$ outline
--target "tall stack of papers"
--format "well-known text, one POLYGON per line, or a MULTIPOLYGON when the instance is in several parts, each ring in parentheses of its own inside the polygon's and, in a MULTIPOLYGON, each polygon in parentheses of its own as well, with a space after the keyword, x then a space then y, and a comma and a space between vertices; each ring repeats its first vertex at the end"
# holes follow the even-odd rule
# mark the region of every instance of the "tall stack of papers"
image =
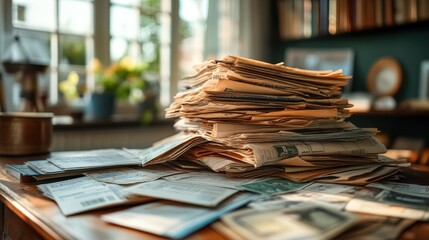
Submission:
POLYGON ((331 71, 310 71, 233 56, 227 56, 220 60, 210 60, 195 67, 196 74, 182 79, 181 84, 183 90, 176 95, 174 101, 166 110, 166 118, 179 118, 175 125, 180 133, 158 143, 140 154, 143 165, 178 160, 192 161, 218 172, 225 172, 232 176, 279 176, 300 182, 317 181, 357 184, 365 184, 395 174, 401 166, 407 166, 406 162, 394 160, 380 155, 386 151, 385 147, 373 137, 378 131, 372 128, 359 128, 344 120, 350 116, 348 99, 341 99, 341 87, 346 86, 350 77, 343 75, 341 70, 331 71))
POLYGON ((386 148, 374 138, 378 129, 357 127, 346 121, 351 106, 346 99, 341 99, 341 87, 346 86, 349 76, 343 76, 341 71, 310 71, 271 64, 234 56, 228 56, 220 60, 211 60, 196 66, 196 74, 181 80, 182 90, 166 111, 167 118, 179 118, 174 127, 181 132, 156 143, 149 149, 104 149, 74 152, 54 153, 47 159, 26 162, 22 165, 7 165, 8 172, 24 180, 43 180, 84 175, 76 178, 37 185, 45 196, 55 201, 66 216, 118 205, 144 203, 138 206, 101 215, 103 221, 175 239, 181 239, 220 218, 213 227, 233 239, 359 239, 364 237, 374 239, 396 238, 402 231, 416 221, 429 219, 429 200, 428 187, 391 181, 373 182, 393 175, 409 163, 384 156, 386 148), (247 208, 235 210, 246 204, 247 208))

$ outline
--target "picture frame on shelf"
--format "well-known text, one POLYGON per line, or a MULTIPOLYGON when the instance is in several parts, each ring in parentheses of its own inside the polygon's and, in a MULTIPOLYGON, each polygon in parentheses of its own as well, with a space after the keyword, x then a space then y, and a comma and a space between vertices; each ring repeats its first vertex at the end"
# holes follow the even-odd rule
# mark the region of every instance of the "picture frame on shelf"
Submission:
MULTIPOLYGON (((285 62, 287 66, 297 68, 312 70, 333 70, 342 69, 344 75, 353 76, 354 54, 354 50, 347 48, 288 48, 285 52, 285 62)), ((351 92, 352 84, 352 78, 351 78, 348 85, 344 87, 343 92, 351 92)))
POLYGON ((368 74, 367 79, 367 85, 368 91, 376 97, 389 96, 393 97, 400 91, 403 84, 403 71, 401 66, 398 60, 392 57, 381 57, 374 62, 371 67, 368 74))
POLYGON ((429 98, 429 60, 425 60, 421 62, 420 69, 420 73, 419 98, 421 100, 428 100, 429 98))

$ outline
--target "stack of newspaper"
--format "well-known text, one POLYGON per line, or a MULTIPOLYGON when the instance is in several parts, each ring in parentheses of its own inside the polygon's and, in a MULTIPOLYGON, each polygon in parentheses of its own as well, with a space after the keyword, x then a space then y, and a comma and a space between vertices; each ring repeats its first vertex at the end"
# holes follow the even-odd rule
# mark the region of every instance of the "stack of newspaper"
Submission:
POLYGON ((395 174, 400 167, 408 164, 379 155, 387 151, 385 147, 373 137, 378 131, 373 128, 359 128, 344 120, 351 115, 347 108, 351 107, 347 99, 341 99, 341 87, 347 85, 349 76, 342 75, 342 70, 311 71, 287 67, 279 64, 271 64, 235 56, 227 56, 220 60, 210 60, 195 67, 196 74, 182 79, 181 84, 183 90, 176 95, 174 101, 166 110, 166 118, 179 118, 175 126, 181 133, 164 140, 141 153, 140 157, 144 165, 152 164, 180 159, 206 166, 216 172, 225 172, 232 176, 279 176, 301 182, 316 181, 356 184, 365 184, 395 174))
POLYGON ((174 239, 181 239, 217 220, 213 227, 233 239, 394 239, 405 229, 416 221, 429 219, 429 187, 388 181, 373 182, 392 175, 409 163, 384 157, 385 147, 374 138, 378 130, 359 128, 344 120, 350 115, 347 109, 350 105, 347 100, 341 98, 341 87, 347 84, 348 76, 342 75, 341 71, 307 71, 228 55, 225 59, 208 61, 196 67, 197 73, 182 80, 183 91, 178 94, 166 113, 167 117, 179 118, 175 126, 181 133, 162 140, 149 149, 103 149, 73 152, 54 153, 47 159, 7 165, 7 171, 23 180, 50 180, 61 177, 77 177, 67 180, 41 183, 37 186, 45 196, 55 201, 65 216, 118 205, 141 204, 127 209, 107 213, 100 216, 103 221, 174 239))

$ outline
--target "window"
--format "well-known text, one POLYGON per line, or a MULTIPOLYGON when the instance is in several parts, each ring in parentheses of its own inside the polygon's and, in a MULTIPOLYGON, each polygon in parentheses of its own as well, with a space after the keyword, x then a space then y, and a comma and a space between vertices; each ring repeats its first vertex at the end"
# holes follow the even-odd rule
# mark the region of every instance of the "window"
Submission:
POLYGON ((165 56, 170 56, 171 48, 171 33, 170 29, 171 17, 171 1, 163 0, 141 0, 143 1, 129 0, 125 1, 119 0, 112 0, 110 7, 110 61, 115 62, 126 56, 138 62, 142 62, 148 64, 147 73, 147 77, 151 80, 161 83, 161 93, 160 99, 164 106, 168 104, 171 98, 169 92, 171 69, 169 61, 165 61, 161 69, 161 52, 166 52, 165 56))
POLYGON ((205 51, 205 42, 207 26, 208 0, 180 0, 179 16, 181 21, 180 28, 180 38, 181 36, 179 59, 180 66, 179 67, 181 75, 192 73, 192 66, 205 60, 206 60, 204 55, 205 51))
MULTIPOLYGON (((12 28, 13 34, 18 34, 22 37, 31 37, 41 39, 50 51, 51 62, 49 72, 38 78, 42 89, 46 89, 49 96, 49 101, 54 104, 63 100, 58 88, 60 82, 66 79, 71 70, 78 73, 80 81, 91 88, 94 84, 89 73, 89 69, 93 58, 101 58, 102 62, 107 65, 127 56, 136 61, 147 63, 153 80, 162 82, 160 78, 168 78, 164 87, 169 89, 170 68, 170 62, 166 60, 162 70, 160 66, 162 51, 165 56, 170 56, 171 42, 171 7, 173 0, 88 0, 11 0, 12 8, 12 28), (104 45, 99 44, 99 40, 110 42, 104 45), (94 16, 102 16, 102 20, 94 20, 94 16), (105 27, 107 21, 108 25, 107 31, 99 30, 105 27)), ((171 96, 164 94, 165 102, 168 103, 171 96)))
MULTIPOLYGON (((45 89, 50 103, 55 104, 64 100, 58 89, 59 83, 66 79, 71 70, 77 72, 80 80, 91 88, 94 84, 92 77, 88 72, 93 58, 98 58, 105 67, 125 56, 147 63, 153 80, 159 82, 161 107, 168 106, 177 90, 177 82, 180 77, 192 72, 192 66, 209 58, 217 58, 227 54, 240 54, 246 40, 256 42, 257 38, 268 34, 245 34, 254 30, 249 23, 247 28, 243 28, 238 24, 248 22, 238 17, 245 16, 238 11, 251 3, 243 1, 220 0, 216 1, 202 0, 36 0, 4 0, 0 5, 3 14, 10 17, 0 18, 0 42, 3 48, 7 45, 6 36, 11 38, 16 32, 22 37, 30 37, 40 39, 49 50, 51 60, 49 71, 39 78, 40 89, 45 89)), ((14 94, 14 106, 19 105, 19 93, 14 94)), ((259 22, 258 17, 253 14, 251 22, 259 22)), ((256 48, 250 45, 249 52, 254 52, 256 48)))
POLYGON ((43 40, 50 51, 50 58, 51 58, 49 71, 42 76, 39 76, 39 84, 44 91, 42 94, 47 94, 50 103, 56 103, 62 99, 58 91, 58 86, 59 82, 65 80, 70 72, 74 71, 78 73, 80 77, 80 81, 86 82, 88 77, 87 72, 89 61, 94 57, 93 44, 93 19, 94 3, 90 0, 41 0, 37 1, 27 0, 12 0, 12 18, 13 34, 17 34, 21 37, 36 38, 43 40), (75 17, 78 12, 79 17, 75 17))

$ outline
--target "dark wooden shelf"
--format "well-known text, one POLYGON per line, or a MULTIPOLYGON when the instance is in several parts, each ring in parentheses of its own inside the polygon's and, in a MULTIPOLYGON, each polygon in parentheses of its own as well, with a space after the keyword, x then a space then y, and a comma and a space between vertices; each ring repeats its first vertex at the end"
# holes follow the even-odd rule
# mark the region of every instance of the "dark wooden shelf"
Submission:
POLYGON ((382 134, 387 135, 390 140, 390 144, 392 144, 396 138, 401 137, 423 139, 426 143, 426 147, 429 143, 429 127, 427 123, 429 122, 429 111, 425 110, 395 110, 391 111, 374 111, 353 113, 351 117, 346 120, 359 127, 368 128, 377 128, 382 134))
POLYGON ((429 116, 429 110, 401 110, 397 109, 399 110, 382 111, 378 111, 372 110, 368 112, 353 112, 352 114, 353 116, 357 116, 380 117, 422 117, 429 116))
POLYGON ((421 20, 419 21, 387 26, 377 27, 365 29, 358 30, 354 30, 347 32, 339 32, 335 34, 324 34, 303 38, 280 39, 280 41, 285 42, 298 42, 318 40, 325 39, 338 38, 359 37, 363 37, 367 35, 382 34, 389 32, 400 31, 414 29, 429 29, 429 20, 421 20))

